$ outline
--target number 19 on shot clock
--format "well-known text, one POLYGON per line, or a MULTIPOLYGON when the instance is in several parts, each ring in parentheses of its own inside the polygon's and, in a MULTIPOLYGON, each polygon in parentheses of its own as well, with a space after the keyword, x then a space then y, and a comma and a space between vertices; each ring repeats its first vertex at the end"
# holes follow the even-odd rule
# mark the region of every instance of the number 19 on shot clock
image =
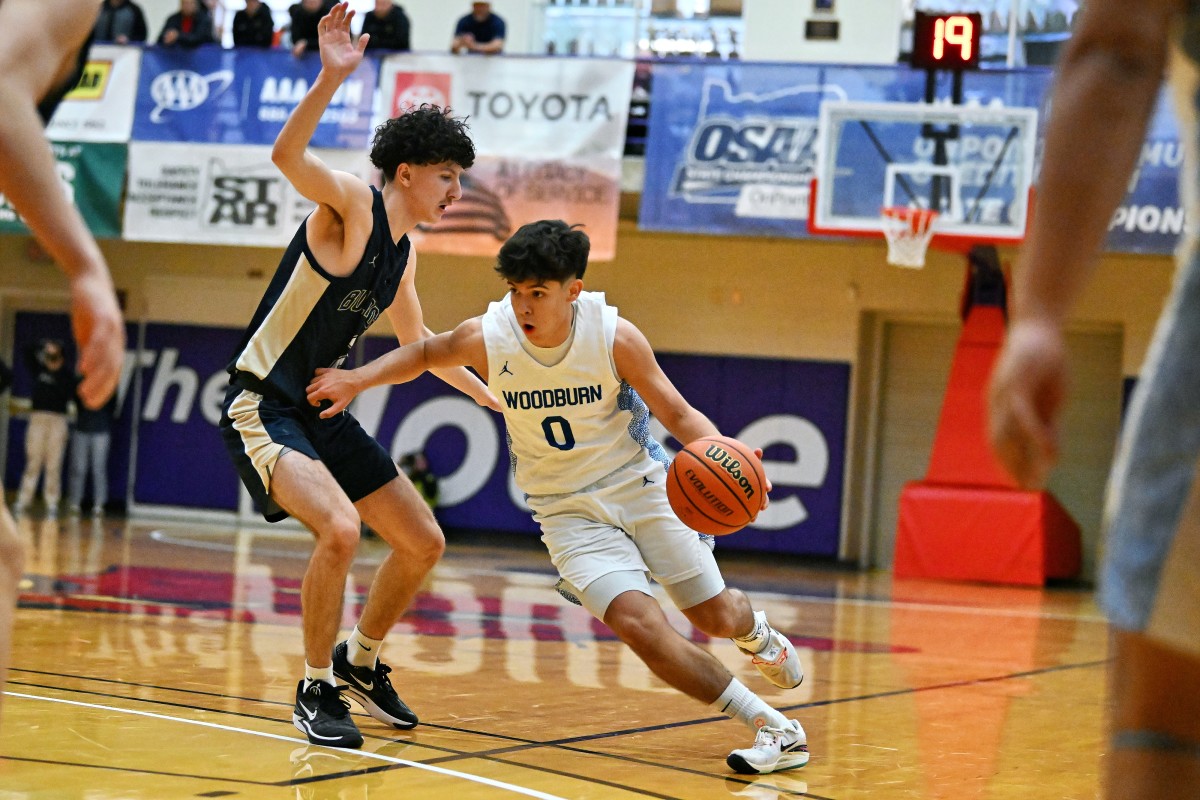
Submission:
POLYGON ((979 69, 980 38, 982 30, 982 13, 946 13, 936 14, 916 12, 914 16, 912 49, 910 63, 914 68, 952 70, 979 69))

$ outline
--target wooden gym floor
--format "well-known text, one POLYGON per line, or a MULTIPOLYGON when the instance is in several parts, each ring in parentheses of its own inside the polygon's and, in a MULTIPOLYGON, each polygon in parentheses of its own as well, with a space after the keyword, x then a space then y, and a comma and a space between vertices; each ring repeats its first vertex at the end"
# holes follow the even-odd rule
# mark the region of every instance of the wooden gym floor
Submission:
MULTIPOLYGON (((303 532, 176 522, 20 519, 28 554, 0 735, 0 800, 167 798, 593 798, 775 798, 988 800, 1097 797, 1103 742, 1107 636, 1090 591, 1074 588, 1029 589, 890 580, 891 576, 718 553, 728 583, 743 588, 800 650, 807 678, 795 691, 776 690, 726 641, 709 641, 673 612, 671 620, 730 667, 743 682, 805 725, 813 758, 806 768, 753 778, 731 774, 723 757, 754 738, 741 726, 664 686, 602 625, 556 595, 547 557, 534 537, 451 543, 446 556, 383 649, 399 692, 423 719, 410 733, 384 728, 353 707, 367 743, 360 752, 311 747, 290 723, 295 684, 302 671, 298 589, 309 547, 303 532)), ((346 594, 345 627, 349 631, 383 545, 366 539, 346 594)))

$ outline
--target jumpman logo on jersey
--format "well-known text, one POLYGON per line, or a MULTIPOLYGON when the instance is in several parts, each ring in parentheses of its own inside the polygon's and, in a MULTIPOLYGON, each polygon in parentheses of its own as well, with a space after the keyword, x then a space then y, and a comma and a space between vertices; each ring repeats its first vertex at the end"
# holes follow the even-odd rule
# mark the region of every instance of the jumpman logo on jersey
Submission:
POLYGON ((645 476, 643 476, 643 482, 642 486, 644 487, 649 484, 653 484, 655 482, 645 476))
POLYGON ((508 361, 506 361, 503 366, 499 374, 501 375, 505 374, 514 375, 514 373, 510 370, 508 365, 508 361))

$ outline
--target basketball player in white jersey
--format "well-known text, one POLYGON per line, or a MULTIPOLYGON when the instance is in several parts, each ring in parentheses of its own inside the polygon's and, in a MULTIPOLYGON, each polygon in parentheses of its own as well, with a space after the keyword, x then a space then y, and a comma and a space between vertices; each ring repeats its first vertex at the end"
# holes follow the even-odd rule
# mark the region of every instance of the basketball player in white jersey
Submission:
POLYGON ((755 774, 802 766, 808 762, 806 735, 801 725, 763 702, 711 655, 675 631, 652 594, 646 575, 653 576, 693 625, 712 637, 732 638, 773 684, 792 689, 804 679, 799 659, 791 643, 769 625, 741 591, 726 587, 710 548, 674 516, 665 497, 666 454, 648 433, 648 414, 652 412, 681 444, 719 433, 712 422, 688 404, 661 370, 645 337, 598 293, 582 291, 590 244, 585 233, 560 221, 541 221, 522 226, 501 248, 496 269, 509 286, 509 297, 452 331, 400 348, 356 370, 318 370, 307 394, 311 403, 333 402, 321 415, 339 414, 355 394, 371 386, 409 381, 431 367, 469 366, 488 378, 488 385, 501 400, 516 480, 542 529, 543 540, 569 594, 612 629, 664 682, 746 725, 757 734, 753 747, 732 752, 727 763, 739 773, 755 774))
MULTIPOLYGON (((1198 110, 1200 103, 1200 3, 1195 0, 1090 0, 1082 5, 1056 75, 1032 229, 1017 262, 1010 332, 992 379, 991 434, 997 454, 1023 486, 1040 488, 1058 456, 1057 427, 1067 386, 1064 323, 1095 265, 1113 215, 1137 163, 1166 68, 1175 90, 1181 142, 1187 147, 1180 183, 1189 222, 1179 249, 1174 289, 1161 316, 1125 420, 1105 512, 1106 542, 1099 597, 1114 629, 1110 747, 1106 755, 1106 797, 1117 799, 1200 798, 1200 233, 1200 164, 1197 160, 1198 110)), ((1132 266, 1129 284, 1138 279, 1132 266)))
MULTIPOLYGON (((109 270, 99 246, 63 190, 55 160, 42 128, 63 96, 76 85, 86 60, 87 44, 100 7, 96 0, 0 0, 0 192, 21 216, 38 241, 69 280, 71 296, 71 322, 78 349, 78 366, 84 378, 79 388, 81 400, 92 409, 102 407, 115 391, 124 355, 124 327, 109 270)), ((6 507, 0 504, 0 693, 6 677, 14 612, 22 569, 23 550, 16 527, 6 507)))
MULTIPOLYGON (((228 367, 231 376, 220 422, 221 433, 242 481, 269 522, 292 516, 310 529, 316 542, 301 586, 305 673, 297 685, 293 722, 313 744, 358 748, 364 741, 340 693, 346 689, 376 719, 394 728, 411 729, 419 720, 391 686, 388 666, 377 658, 385 636, 406 609, 444 549, 444 537, 426 503, 388 453, 349 413, 320 420, 304 394, 314 368, 341 363, 357 339, 385 312, 400 342, 411 342, 431 334, 425 327, 415 286, 415 258, 408 235, 419 223, 435 223, 462 194, 460 174, 474 162, 474 148, 463 122, 428 104, 405 112, 376 128, 370 159, 384 177, 381 190, 348 173, 332 170, 308 150, 308 143, 336 90, 361 62, 368 37, 351 38, 348 5, 342 2, 318 22, 321 70, 275 140, 271 159, 299 192, 318 205, 295 233, 228 367), (373 579, 359 622, 347 639, 337 642, 346 582, 354 557, 363 521, 392 548, 373 579)), ((460 368, 439 372, 439 376, 483 405, 499 407, 479 378, 460 368)))

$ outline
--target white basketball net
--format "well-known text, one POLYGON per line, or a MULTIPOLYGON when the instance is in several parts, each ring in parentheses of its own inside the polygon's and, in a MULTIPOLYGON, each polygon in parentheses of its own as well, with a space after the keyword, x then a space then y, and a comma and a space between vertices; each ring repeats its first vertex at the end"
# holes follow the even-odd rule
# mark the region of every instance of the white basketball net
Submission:
POLYGON ((903 206, 888 206, 881 209, 881 225, 888 247, 887 263, 897 266, 913 268, 922 268, 925 264, 925 256, 930 242, 934 234, 939 213, 933 210, 903 206))

